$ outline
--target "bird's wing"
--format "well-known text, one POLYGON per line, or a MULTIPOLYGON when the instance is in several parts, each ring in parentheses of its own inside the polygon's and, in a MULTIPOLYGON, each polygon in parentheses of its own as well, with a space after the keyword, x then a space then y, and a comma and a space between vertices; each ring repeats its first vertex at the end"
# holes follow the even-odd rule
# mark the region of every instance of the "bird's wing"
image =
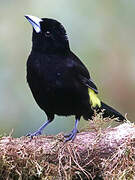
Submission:
POLYGON ((72 53, 72 58, 73 62, 72 60, 73 68, 74 72, 76 77, 86 86, 91 89, 94 90, 94 91, 97 95, 98 91, 98 90, 96 86, 92 80, 88 71, 84 64, 80 61, 78 57, 73 54, 72 53))
POLYGON ((98 91, 98 90, 96 86, 90 77, 90 76, 87 69, 85 67, 78 65, 76 65, 75 68, 76 74, 82 83, 89 88, 92 88, 90 89, 94 90, 94 91, 97 95, 98 91))

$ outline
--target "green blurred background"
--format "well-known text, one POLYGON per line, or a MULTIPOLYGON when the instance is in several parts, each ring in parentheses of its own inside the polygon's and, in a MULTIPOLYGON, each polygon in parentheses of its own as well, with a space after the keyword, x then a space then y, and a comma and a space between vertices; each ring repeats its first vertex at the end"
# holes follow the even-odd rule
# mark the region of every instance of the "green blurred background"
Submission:
MULTIPOLYGON (((124 114, 128 112, 128 119, 134 122, 135 116, 134 110, 135 106, 135 53, 135 0, 101 0, 103 1, 95 0, 57 0, 39 0, 41 1, 33 0, 25 1, 11 0, 0 0, 0 134, 6 133, 8 135, 12 128, 14 131, 13 136, 19 137, 35 130, 47 119, 44 113, 37 105, 34 100, 26 82, 26 61, 31 49, 31 36, 32 30, 31 26, 24 17, 25 14, 29 14, 40 17, 45 17, 54 18, 60 21, 66 28, 72 50, 85 64, 88 68, 100 92, 99 96, 107 103, 113 106, 124 114)), ((65 132, 70 130, 73 128, 74 122, 73 117, 69 117, 65 118, 61 117, 56 117, 54 122, 48 126, 44 132, 48 134, 55 134, 61 131, 65 132)), ((82 121, 81 127, 86 123, 82 121)))

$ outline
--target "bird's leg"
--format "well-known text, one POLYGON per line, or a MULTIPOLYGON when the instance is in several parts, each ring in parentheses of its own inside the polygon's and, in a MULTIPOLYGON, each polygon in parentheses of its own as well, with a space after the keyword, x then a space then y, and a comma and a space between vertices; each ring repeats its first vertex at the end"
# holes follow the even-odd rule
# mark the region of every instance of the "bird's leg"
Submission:
POLYGON ((78 123, 80 119, 80 117, 78 118, 76 118, 75 125, 71 133, 67 135, 63 136, 66 138, 65 141, 66 142, 70 140, 72 140, 72 142, 75 138, 78 131, 77 127, 78 125, 78 123))
POLYGON ((55 118, 48 118, 48 119, 38 130, 33 133, 29 133, 25 136, 29 136, 31 139, 35 136, 41 135, 44 128, 51 122, 53 122, 51 121, 55 118))

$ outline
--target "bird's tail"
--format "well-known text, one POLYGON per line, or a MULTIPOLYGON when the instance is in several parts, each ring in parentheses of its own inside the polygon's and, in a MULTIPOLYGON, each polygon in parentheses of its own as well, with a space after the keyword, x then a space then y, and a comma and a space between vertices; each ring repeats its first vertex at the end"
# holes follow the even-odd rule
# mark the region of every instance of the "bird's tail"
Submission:
POLYGON ((113 108, 102 102, 101 103, 101 107, 99 109, 100 111, 103 110, 103 117, 109 117, 118 118, 117 121, 121 122, 125 120, 125 117, 120 113, 113 108))
POLYGON ((93 90, 89 88, 88 91, 90 99, 91 108, 83 115, 84 119, 91 119, 92 115, 93 117, 94 111, 93 112, 94 108, 97 112, 98 113, 103 111, 103 118, 108 117, 113 118, 117 118, 117 121, 121 122, 125 120, 126 120, 124 116, 113 108, 109 106, 101 101, 100 100, 97 95, 94 91, 95 90, 93 90))

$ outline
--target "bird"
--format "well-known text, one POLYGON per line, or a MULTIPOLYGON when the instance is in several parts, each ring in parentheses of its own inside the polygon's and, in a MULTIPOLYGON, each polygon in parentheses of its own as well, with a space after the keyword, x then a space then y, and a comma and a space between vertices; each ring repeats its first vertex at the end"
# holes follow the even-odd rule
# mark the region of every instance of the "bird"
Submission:
POLYGON ((78 131, 78 124, 82 116, 86 120, 91 120, 94 115, 95 110, 98 113, 103 111, 103 117, 113 117, 122 122, 125 120, 125 117, 115 109, 101 101, 98 95, 98 90, 93 80, 92 79, 88 70, 82 61, 74 54, 70 48, 69 41, 66 31, 63 25, 58 21, 54 19, 48 18, 39 18, 35 16, 29 15, 25 15, 25 17, 29 22, 32 26, 33 30, 32 37, 32 49, 28 57, 27 64, 27 74, 26 76, 29 87, 36 102, 39 106, 45 113, 47 116, 47 120, 36 132, 27 134, 31 139, 35 136, 41 135, 44 128, 54 120, 55 115, 62 116, 68 116, 75 115, 75 124, 73 129, 70 134, 65 135, 65 142, 70 141, 74 141, 78 131))

